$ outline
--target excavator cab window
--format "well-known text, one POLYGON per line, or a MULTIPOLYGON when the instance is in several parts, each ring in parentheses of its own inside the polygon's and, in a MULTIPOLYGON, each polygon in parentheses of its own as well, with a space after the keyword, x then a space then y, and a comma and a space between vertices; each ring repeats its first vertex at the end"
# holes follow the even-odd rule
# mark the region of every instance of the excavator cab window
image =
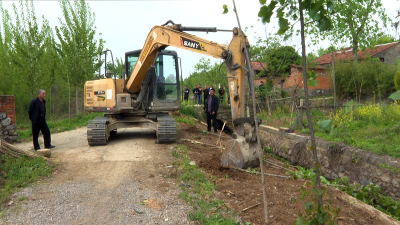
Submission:
MULTIPOLYGON (((178 70, 176 53, 171 55, 167 54, 162 54, 162 53, 158 56, 155 67, 156 75, 156 96, 159 101, 166 102, 173 102, 178 100, 179 96, 178 89, 179 89, 178 84, 178 70)), ((167 52, 172 52, 170 51, 164 51, 167 52)))
POLYGON ((137 63, 139 56, 141 52, 141 49, 139 50, 132 51, 125 53, 125 60, 126 64, 125 71, 127 75, 127 80, 129 79, 130 75, 131 75, 136 63, 137 63))

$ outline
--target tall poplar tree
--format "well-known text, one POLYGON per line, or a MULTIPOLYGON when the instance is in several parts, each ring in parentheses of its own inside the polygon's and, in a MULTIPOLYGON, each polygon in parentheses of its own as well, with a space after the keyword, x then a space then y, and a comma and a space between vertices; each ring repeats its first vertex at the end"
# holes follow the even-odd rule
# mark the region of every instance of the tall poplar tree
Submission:
POLYGON ((86 4, 84 0, 79 0, 72 3, 69 1, 60 1, 60 5, 63 15, 63 19, 59 18, 60 26, 55 28, 58 39, 60 43, 56 46, 61 55, 63 64, 65 66, 64 75, 70 85, 75 87, 76 105, 76 112, 78 115, 79 109, 79 88, 83 87, 86 80, 94 77, 95 72, 95 63, 99 54, 103 48, 104 42, 101 37, 98 41, 95 37, 96 33, 95 20, 95 13, 92 14, 89 4, 86 4))
MULTIPOLYGON (((45 42, 46 36, 42 25, 42 28, 39 27, 36 16, 33 1, 21 1, 19 4, 19 11, 15 4, 13 4, 13 8, 15 16, 15 24, 10 23, 13 37, 12 44, 12 49, 9 53, 8 57, 10 58, 12 66, 12 75, 20 90, 28 90, 28 94, 32 100, 35 96, 36 90, 45 84, 44 79, 45 74, 42 73, 43 66, 47 66, 42 63, 43 56, 45 52, 45 42)), ((43 25, 47 21, 43 18, 43 25)))
POLYGON ((11 71, 12 67, 10 65, 9 51, 11 50, 12 46, 12 34, 10 24, 11 26, 10 20, 10 16, 7 10, 3 10, 2 3, 0 0, 0 12, 2 16, 2 22, 0 25, 0 76, 0 80, 7 80, 10 82, 0 82, 0 94, 11 94, 12 92, 13 85, 9 85, 13 83, 13 79, 11 75, 11 71))

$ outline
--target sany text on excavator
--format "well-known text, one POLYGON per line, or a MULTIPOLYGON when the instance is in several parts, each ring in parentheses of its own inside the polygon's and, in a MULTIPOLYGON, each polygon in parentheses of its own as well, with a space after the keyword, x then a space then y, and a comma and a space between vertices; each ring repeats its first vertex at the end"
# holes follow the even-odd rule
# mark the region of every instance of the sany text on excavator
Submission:
POLYGON ((175 51, 166 50, 166 47, 171 46, 218 58, 223 59, 226 65, 232 116, 234 128, 234 139, 227 141, 221 160, 222 166, 233 166, 241 168, 254 167, 259 165, 254 119, 245 117, 245 78, 250 68, 250 61, 246 67, 244 51, 250 47, 247 38, 244 34, 245 42, 241 40, 242 31, 237 28, 232 29, 233 36, 229 46, 216 43, 190 34, 184 31, 195 31, 214 32, 227 30, 219 30, 214 27, 184 27, 169 20, 166 24, 159 26, 154 26, 149 33, 142 49, 125 53, 125 71, 128 76, 122 79, 105 78, 97 80, 87 81, 85 85, 85 111, 92 112, 104 112, 104 117, 97 117, 88 123, 87 137, 89 145, 105 145, 111 135, 116 133, 117 129, 137 126, 151 128, 156 131, 157 143, 170 143, 176 141, 176 121, 168 112, 181 109, 178 57, 175 51), (244 123, 252 125, 250 131, 245 134, 244 123))

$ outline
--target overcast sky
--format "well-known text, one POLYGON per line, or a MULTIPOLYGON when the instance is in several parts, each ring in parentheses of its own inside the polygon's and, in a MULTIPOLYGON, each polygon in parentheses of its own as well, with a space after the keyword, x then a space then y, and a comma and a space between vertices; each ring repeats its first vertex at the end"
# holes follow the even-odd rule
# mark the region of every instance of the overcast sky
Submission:
MULTIPOLYGON (((145 40, 149 32, 153 26, 162 24, 169 20, 188 26, 216 27, 220 29, 231 29, 238 26, 235 15, 231 9, 228 14, 222 15, 223 10, 222 7, 224 3, 232 7, 232 0, 195 0, 167 1, 87 1, 91 7, 91 11, 96 14, 96 21, 97 33, 101 33, 106 42, 105 47, 112 50, 114 57, 124 57, 124 53, 130 51, 142 48, 145 40)), ((254 44, 256 36, 260 36, 265 37, 265 28, 270 33, 276 33, 274 27, 279 25, 276 23, 272 23, 266 27, 259 22, 257 15, 260 7, 259 0, 236 0, 236 3, 242 28, 254 26, 247 33, 251 45, 254 44)), ((58 1, 34 1, 37 18, 40 23, 43 14, 49 21, 52 27, 59 25, 58 18, 62 16, 58 1)), ((209 58, 215 61, 212 57, 204 56, 200 54, 170 47, 168 49, 174 49, 182 59, 183 77, 187 77, 189 73, 194 71, 194 65, 198 62, 201 57, 209 58)), ((213 33, 191 32, 194 34, 206 39, 223 44, 229 44, 232 37, 232 33, 222 32, 213 33)), ((400 1, 392 0, 381 0, 389 15, 395 15, 396 9, 400 9, 400 1)), ((319 45, 308 48, 307 52, 315 50, 321 46, 327 47, 331 44, 327 41, 321 41, 319 45)), ((3 8, 12 12, 12 3, 19 3, 16 1, 3 1, 3 8)), ((295 37, 290 43, 292 45, 300 46, 300 39, 295 37)), ((301 54, 299 48, 295 49, 301 54)), ((393 31, 390 35, 394 35, 393 31)))

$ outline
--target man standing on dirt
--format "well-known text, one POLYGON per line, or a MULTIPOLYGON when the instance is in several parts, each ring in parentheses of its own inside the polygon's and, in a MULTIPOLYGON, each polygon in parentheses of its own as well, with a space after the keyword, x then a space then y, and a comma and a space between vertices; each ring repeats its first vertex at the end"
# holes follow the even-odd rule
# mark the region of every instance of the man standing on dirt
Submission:
POLYGON ((219 105, 219 100, 217 96, 215 96, 215 90, 211 88, 210 93, 207 102, 204 107, 203 112, 205 111, 207 114, 207 129, 210 133, 211 131, 211 119, 213 124, 214 129, 214 133, 217 134, 218 123, 217 122, 217 113, 219 105))
POLYGON ((203 90, 200 84, 198 86, 198 104, 201 105, 202 103, 202 94, 203 90))
POLYGON ((209 90, 205 84, 205 86, 203 91, 204 95, 204 105, 208 103, 207 102, 209 94, 209 90))
POLYGON ((198 94, 198 89, 196 84, 194 90, 193 88, 194 100, 196 106, 198 104, 198 100, 196 99, 198 99, 197 92, 198 94))
POLYGON ((36 151, 40 149, 40 146, 38 142, 39 131, 41 131, 43 135, 45 148, 53 148, 56 146, 51 145, 51 140, 50 131, 46 122, 45 117, 46 113, 46 109, 45 105, 46 101, 43 99, 46 97, 46 93, 44 89, 39 89, 38 93, 38 97, 34 99, 30 102, 29 113, 29 118, 32 123, 32 128, 33 142, 34 148, 36 151))
POLYGON ((188 102, 189 92, 190 92, 188 88, 188 87, 187 85, 184 91, 184 101, 185 99, 187 103, 188 102))

